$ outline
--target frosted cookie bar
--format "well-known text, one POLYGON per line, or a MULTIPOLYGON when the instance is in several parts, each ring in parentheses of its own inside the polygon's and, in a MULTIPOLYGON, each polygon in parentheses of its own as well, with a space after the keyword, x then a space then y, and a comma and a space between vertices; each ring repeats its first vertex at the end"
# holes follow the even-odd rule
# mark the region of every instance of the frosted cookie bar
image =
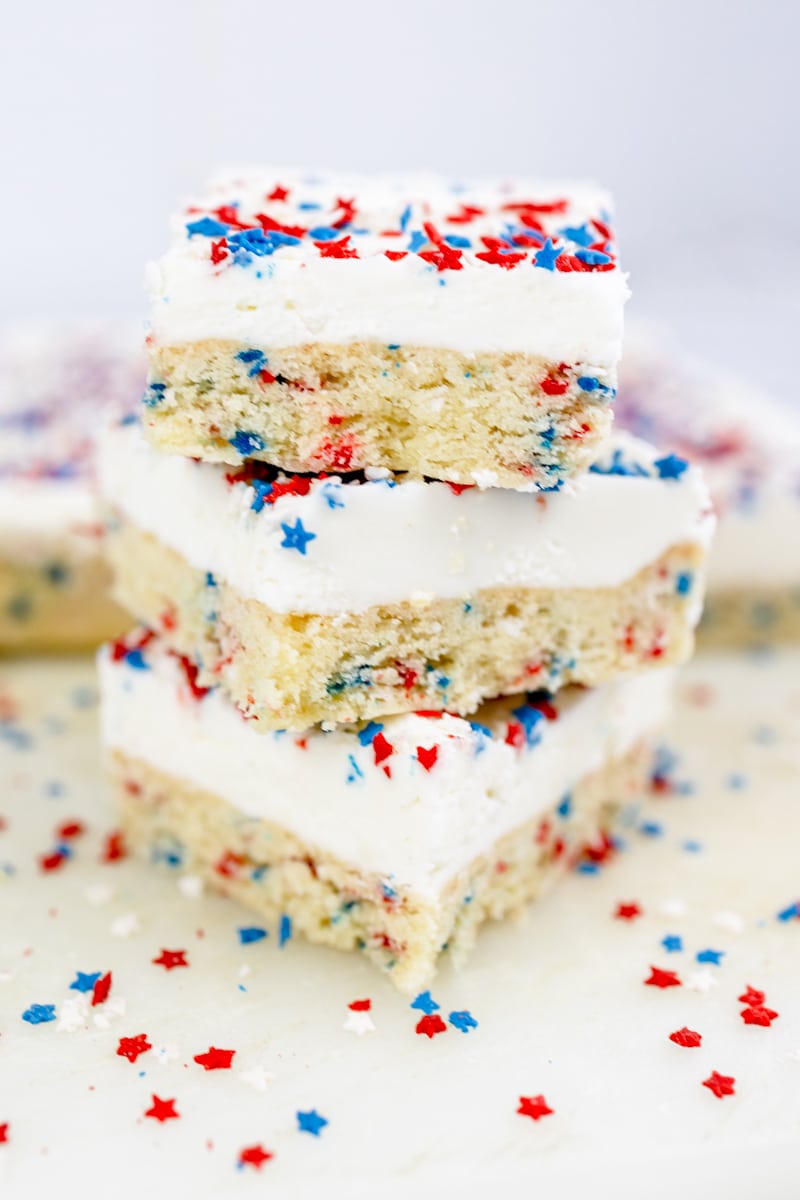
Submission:
POLYGON ((124 629, 130 622, 109 597, 107 571, 100 548, 102 528, 92 492, 94 442, 107 405, 135 406, 144 378, 144 361, 135 336, 121 329, 95 325, 36 325, 9 328, 0 337, 0 650, 66 649, 96 644, 124 629))
POLYGON ((718 518, 718 529, 709 560, 708 597, 701 628, 704 644, 770 638, 800 639, 800 409, 773 399, 710 365, 677 352, 664 337, 644 328, 627 339, 617 410, 620 423, 637 435, 656 441, 701 466, 710 488, 718 518))
POLYGON ((516 912, 574 863, 587 846, 602 856, 614 812, 644 789, 649 767, 648 739, 667 715, 673 672, 652 671, 590 691, 571 689, 554 698, 542 692, 493 702, 469 721, 449 714, 409 714, 329 732, 259 734, 218 689, 207 692, 198 686, 195 666, 168 653, 162 639, 145 632, 103 650, 100 659, 103 740, 108 751, 127 843, 137 852, 198 874, 276 926, 340 950, 359 949, 389 973, 399 988, 414 992, 429 981, 443 948, 462 959, 483 921, 516 912))
POLYGON ((163 632, 173 648, 200 662, 202 684, 220 683, 243 711, 265 728, 303 729, 318 722, 344 722, 421 709, 473 712, 484 699, 536 687, 554 689, 570 682, 594 685, 625 671, 682 661, 689 656, 702 601, 704 559, 714 520, 700 472, 683 461, 624 435, 572 485, 546 495, 396 478, 286 476, 261 463, 234 470, 155 452, 134 422, 108 430, 100 457, 100 487, 109 512, 108 549, 119 599, 142 622, 163 632))
POLYGON ((166 451, 235 465, 250 457, 296 472, 346 471, 374 467, 457 482, 517 488, 548 488, 585 468, 610 427, 627 287, 618 263, 606 193, 592 185, 527 183, 454 187, 437 178, 382 179, 310 176, 264 170, 219 180, 174 219, 171 246, 149 272, 151 302, 150 383, 144 399, 146 430, 153 444, 166 451))

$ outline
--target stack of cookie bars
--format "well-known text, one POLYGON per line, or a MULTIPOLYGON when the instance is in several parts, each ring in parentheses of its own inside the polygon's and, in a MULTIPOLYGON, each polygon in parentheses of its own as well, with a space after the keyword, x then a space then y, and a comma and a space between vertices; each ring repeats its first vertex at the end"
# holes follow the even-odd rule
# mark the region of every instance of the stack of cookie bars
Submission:
POLYGON ((483 921, 516 911, 585 854, 604 855, 614 814, 647 784, 651 738, 668 712, 673 666, 689 657, 702 602, 702 569, 714 521, 702 477, 686 461, 610 429, 627 285, 617 263, 608 196, 585 184, 450 187, 438 179, 352 180, 256 171, 216 182, 175 220, 171 247, 151 271, 150 380, 140 415, 109 428, 100 459, 116 594, 143 627, 101 653, 104 731, 129 842, 138 851, 184 866, 284 929, 341 949, 361 949, 407 991, 427 983, 444 948, 461 957, 483 921))

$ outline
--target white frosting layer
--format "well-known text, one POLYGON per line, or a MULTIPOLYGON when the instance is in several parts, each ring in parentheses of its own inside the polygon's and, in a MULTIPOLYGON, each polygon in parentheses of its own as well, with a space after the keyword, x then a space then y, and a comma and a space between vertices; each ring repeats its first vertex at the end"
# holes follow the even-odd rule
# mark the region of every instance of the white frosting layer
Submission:
POLYGON ((100 455, 100 487, 106 499, 127 519, 182 555, 190 564, 278 612, 353 613, 380 604, 468 597, 488 587, 602 587, 622 584, 673 545, 686 542, 708 543, 714 524, 703 479, 695 468, 684 469, 679 478, 660 478, 654 463, 660 457, 650 446, 626 436, 615 439, 600 462, 611 463, 615 454, 628 467, 650 472, 643 475, 589 473, 556 493, 532 494, 494 488, 456 492, 446 483, 314 480, 306 496, 286 495, 257 512, 252 507, 257 494, 249 484, 226 481, 226 468, 159 453, 148 445, 137 424, 107 430, 100 455))
POLYGON ((642 436, 650 437, 701 466, 710 489, 719 521, 709 561, 708 582, 710 594, 739 589, 769 590, 800 587, 800 414, 796 407, 778 402, 708 364, 695 361, 675 349, 666 338, 645 328, 635 328, 627 337, 616 408, 618 423, 642 436))
POLYGON ((504 741, 508 721, 516 719, 511 710, 525 700, 492 702, 477 715, 486 726, 483 732, 462 718, 445 715, 438 719, 411 714, 388 718, 380 730, 393 752, 377 766, 369 732, 361 738, 355 730, 311 731, 303 735, 257 732, 216 689, 198 701, 192 696, 178 663, 151 644, 142 654, 145 670, 101 652, 102 734, 105 745, 215 794, 247 816, 266 820, 288 829, 313 848, 434 899, 451 878, 505 834, 555 806, 584 777, 625 752, 662 723, 668 713, 673 672, 659 669, 588 691, 570 690, 557 696, 558 719, 539 718, 534 728, 538 744, 515 747, 504 741), (428 771, 418 762, 418 747, 437 749, 436 760, 428 771))
POLYGON ((586 253, 586 238, 614 249, 589 222, 594 216, 607 226, 610 198, 590 184, 519 183, 512 187, 484 184, 458 190, 435 178, 377 179, 344 177, 312 179, 288 172, 251 172, 214 182, 197 203, 174 219, 172 245, 160 261, 149 267, 147 281, 152 303, 152 330, 156 341, 167 345, 217 337, 267 349, 313 342, 349 343, 374 339, 380 343, 448 347, 464 353, 518 351, 560 361, 587 363, 601 372, 612 370, 620 356, 623 306, 629 292, 620 269, 566 272, 534 266, 535 244, 511 247, 525 258, 510 269, 476 257, 487 250, 482 237, 503 238, 511 228, 526 235, 518 213, 503 206, 533 199, 545 203, 563 199, 565 211, 536 213, 536 221, 565 253, 586 253), (244 221, 264 213, 288 228, 328 227, 342 214, 337 197, 355 198, 353 218, 331 235, 349 238, 359 258, 323 257, 311 233, 264 256, 230 252, 215 264, 209 257, 212 237, 186 231, 188 226, 232 204, 244 221), (430 250, 425 225, 444 235, 469 242, 460 252, 462 268, 441 270, 412 251, 392 262, 384 252, 402 252, 417 243, 430 250), (466 223, 448 221, 466 205, 483 210, 466 223), (268 200, 278 179, 289 187, 287 199, 268 200), (563 230, 585 229, 584 245, 571 242, 563 230))

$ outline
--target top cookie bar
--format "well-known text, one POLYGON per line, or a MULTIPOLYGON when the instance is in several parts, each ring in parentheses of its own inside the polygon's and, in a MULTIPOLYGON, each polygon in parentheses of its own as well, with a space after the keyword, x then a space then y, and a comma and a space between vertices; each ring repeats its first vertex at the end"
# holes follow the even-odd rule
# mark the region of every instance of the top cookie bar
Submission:
POLYGON ((144 423, 152 442, 167 451, 230 464, 252 457, 294 472, 346 471, 376 467, 458 483, 549 490, 588 466, 610 427, 627 287, 617 262, 607 194, 593 185, 533 183, 450 186, 436 178, 378 179, 310 176, 283 171, 254 171, 219 180, 175 218, 171 247, 148 272, 152 304, 151 379, 144 400, 144 423))

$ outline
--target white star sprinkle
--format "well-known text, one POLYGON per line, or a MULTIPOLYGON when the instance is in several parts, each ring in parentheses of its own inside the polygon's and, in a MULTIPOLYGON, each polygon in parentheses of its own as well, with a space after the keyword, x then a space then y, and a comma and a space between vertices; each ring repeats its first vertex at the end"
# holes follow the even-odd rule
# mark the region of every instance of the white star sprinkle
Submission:
POLYGON ((343 1029, 359 1036, 369 1033, 374 1032, 376 1027, 369 1013, 365 1011, 350 1011, 344 1023, 343 1029))

